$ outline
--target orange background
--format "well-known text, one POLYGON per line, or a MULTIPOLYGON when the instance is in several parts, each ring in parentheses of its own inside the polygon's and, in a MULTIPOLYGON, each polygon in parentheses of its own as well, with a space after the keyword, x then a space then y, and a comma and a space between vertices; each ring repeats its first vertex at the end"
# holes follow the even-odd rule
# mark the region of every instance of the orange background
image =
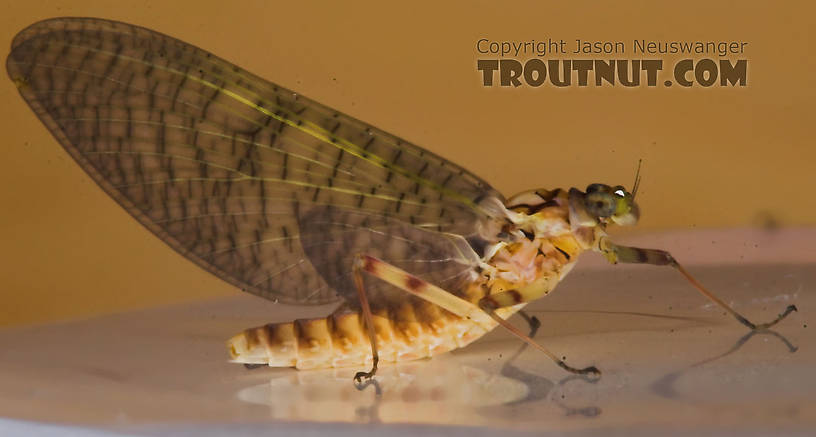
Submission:
MULTIPOLYGON (((570 2, 569 6, 534 2, 403 2, 387 7, 375 0, 334 4, 329 2, 215 1, 139 2, 14 0, 1 5, 0 46, 8 47, 14 34, 35 21, 56 16, 92 16, 125 21, 151 28, 204 48, 259 75, 424 146, 480 174, 507 195, 531 187, 582 187, 591 182, 631 185, 638 158, 644 158, 643 181, 639 195, 644 229, 768 225, 813 225, 816 221, 814 187, 814 108, 813 6, 769 6, 768 2, 686 2, 673 6, 652 2, 570 2), (565 88, 483 88, 476 67, 476 41, 482 37, 494 40, 564 39, 623 40, 629 49, 632 39, 747 41, 748 86, 743 88, 565 88)), ((10 80, 0 78, 0 131, 3 137, 0 176, 0 325, 39 322, 238 293, 235 289, 188 262, 150 234, 103 193, 66 154, 24 103, 10 80)), ((677 57, 663 56, 666 71, 677 57)), ((641 58, 629 52, 621 58, 641 58)))

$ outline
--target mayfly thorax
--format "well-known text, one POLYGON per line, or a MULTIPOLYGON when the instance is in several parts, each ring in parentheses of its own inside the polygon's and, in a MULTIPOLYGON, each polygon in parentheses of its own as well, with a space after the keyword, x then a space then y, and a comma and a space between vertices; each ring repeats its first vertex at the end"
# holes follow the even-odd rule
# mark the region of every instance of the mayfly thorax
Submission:
POLYGON ((548 294, 569 271, 582 251, 598 251, 611 262, 665 265, 678 269, 699 291, 751 329, 766 329, 796 309, 791 305, 771 323, 755 325, 699 284, 667 251, 617 246, 606 235, 607 225, 635 225, 639 216, 635 188, 594 184, 585 189, 537 189, 506 198, 479 177, 433 153, 264 80, 196 47, 148 29, 117 22, 83 18, 58 18, 35 23, 15 36, 7 63, 8 72, 25 100, 64 148, 97 184, 153 233, 190 260, 242 290, 275 301, 306 305, 338 302, 337 311, 325 318, 271 324, 243 331, 228 341, 231 359, 238 363, 305 368, 372 365, 370 372, 358 372, 356 379, 374 376, 378 361, 401 361, 429 356, 465 346, 499 324, 545 353, 562 368, 575 373, 600 374, 596 367, 572 368, 505 320, 527 303, 548 294))

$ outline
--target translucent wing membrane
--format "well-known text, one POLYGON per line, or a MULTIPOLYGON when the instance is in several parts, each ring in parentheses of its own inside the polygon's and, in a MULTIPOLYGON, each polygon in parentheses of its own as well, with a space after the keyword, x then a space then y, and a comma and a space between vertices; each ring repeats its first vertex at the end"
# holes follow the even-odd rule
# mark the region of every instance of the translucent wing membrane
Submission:
POLYGON ((372 244, 381 246, 377 253, 415 273, 440 281, 455 281, 470 262, 453 236, 470 236, 491 213, 481 206, 486 198, 502 198, 486 182, 443 158, 257 77, 202 50, 147 29, 105 20, 61 18, 33 24, 15 37, 7 64, 8 71, 26 101, 70 154, 99 185, 148 228, 176 250, 223 279, 262 297, 294 303, 324 303, 337 300, 337 291, 346 294, 345 272, 354 253, 370 253, 372 244))
MULTIPOLYGON (((320 206, 298 213, 302 248, 317 271, 342 296, 352 303, 356 303, 357 295, 352 273, 353 254, 364 253, 386 261, 456 294, 468 282, 472 280, 478 258, 463 237, 424 230, 421 226, 412 225, 383 215, 374 215, 363 212, 328 206, 320 206)), ((410 295, 379 280, 372 280, 367 283, 366 290, 370 304, 375 309, 387 307, 396 302, 407 300, 410 295)))

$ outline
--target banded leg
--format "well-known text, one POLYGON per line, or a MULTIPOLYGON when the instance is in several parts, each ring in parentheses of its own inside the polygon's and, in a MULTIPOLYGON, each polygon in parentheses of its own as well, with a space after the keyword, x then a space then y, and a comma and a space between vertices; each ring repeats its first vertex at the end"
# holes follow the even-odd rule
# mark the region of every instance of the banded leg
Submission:
POLYGON ((767 329, 775 325, 797 309, 795 305, 790 305, 772 321, 766 323, 756 324, 750 321, 704 287, 667 251, 656 249, 647 249, 617 245, 604 238, 600 242, 598 250, 612 263, 637 263, 673 267, 687 279, 701 294, 725 310, 742 324, 754 331, 767 329))
POLYGON ((363 266, 359 261, 361 257, 356 257, 353 266, 353 278, 357 290, 360 303, 372 350, 372 369, 368 372, 357 372, 354 377, 355 382, 360 383, 362 378, 371 379, 376 373, 379 359, 377 346, 376 335, 373 322, 373 318, 364 285, 361 268, 363 266))
POLYGON ((396 287, 421 298, 461 317, 468 318, 481 325, 490 324, 490 319, 477 307, 471 303, 454 295, 407 272, 374 257, 366 255, 358 254, 355 258, 353 264, 353 274, 364 319, 372 347, 373 367, 369 372, 358 372, 353 379, 359 383, 363 378, 370 379, 376 374, 378 359, 378 354, 373 319, 367 296, 365 292, 362 273, 364 271, 396 287))
POLYGON ((530 345, 541 351, 560 367, 569 372, 581 375, 601 376, 601 372, 597 367, 591 366, 580 369, 569 366, 559 357, 508 322, 495 313, 497 309, 513 306, 518 304, 532 301, 544 296, 552 290, 558 282, 558 278, 553 276, 546 276, 518 289, 513 289, 483 297, 479 302, 479 307, 500 325, 530 345))
POLYGON ((439 306, 461 317, 467 318, 479 324, 487 324, 492 328, 491 319, 524 341, 543 352, 562 368, 573 373, 600 375, 600 371, 593 366, 582 369, 576 369, 567 365, 553 353, 533 340, 497 314, 497 310, 533 300, 546 294, 555 287, 558 280, 553 277, 545 277, 527 286, 517 290, 510 290, 485 297, 480 301, 478 306, 458 297, 399 268, 367 255, 358 255, 355 261, 355 269, 364 271, 394 286, 439 306))
POLYGON ((373 366, 369 372, 357 372, 354 379, 359 384, 363 378, 370 379, 376 374, 378 359, 377 346, 372 314, 364 286, 362 274, 363 271, 409 293, 419 297, 461 317, 468 318, 481 325, 490 324, 490 319, 477 307, 471 303, 452 294, 409 273, 374 257, 366 255, 358 254, 355 258, 353 264, 353 275, 359 298, 365 323, 372 348, 373 366))
POLYGON ((357 372, 354 377, 355 382, 360 383, 363 378, 369 380, 376 374, 378 361, 378 353, 373 318, 364 285, 362 274, 363 270, 375 277, 422 298, 462 317, 469 317, 469 314, 479 314, 478 309, 470 303, 449 293, 398 268, 371 256, 358 254, 353 261, 353 276, 361 306, 362 311, 372 349, 373 366, 369 372, 357 372))
POLYGON ((362 270, 398 288, 436 305, 458 316, 472 320, 476 323, 492 328, 492 323, 489 317, 475 305, 439 287, 425 281, 399 268, 374 257, 366 255, 357 255, 354 262, 355 271, 362 270))

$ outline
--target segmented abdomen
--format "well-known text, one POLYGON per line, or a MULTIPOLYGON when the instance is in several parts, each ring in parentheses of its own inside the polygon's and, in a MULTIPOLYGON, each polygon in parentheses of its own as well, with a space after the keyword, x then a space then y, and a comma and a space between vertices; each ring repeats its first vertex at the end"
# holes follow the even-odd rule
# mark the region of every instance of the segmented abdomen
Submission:
MULTIPOLYGON (((317 319, 301 319, 286 323, 274 323, 248 329, 230 339, 228 343, 232 362, 262 364, 277 367, 293 367, 304 369, 357 366, 363 366, 371 363, 371 347, 361 314, 357 312, 344 312, 317 319)), ((485 326, 457 316, 427 302, 405 302, 400 308, 374 313, 374 323, 380 362, 406 361, 428 357, 462 347, 477 339, 495 326, 485 326)), ((520 308, 507 309, 506 317, 520 308)))

